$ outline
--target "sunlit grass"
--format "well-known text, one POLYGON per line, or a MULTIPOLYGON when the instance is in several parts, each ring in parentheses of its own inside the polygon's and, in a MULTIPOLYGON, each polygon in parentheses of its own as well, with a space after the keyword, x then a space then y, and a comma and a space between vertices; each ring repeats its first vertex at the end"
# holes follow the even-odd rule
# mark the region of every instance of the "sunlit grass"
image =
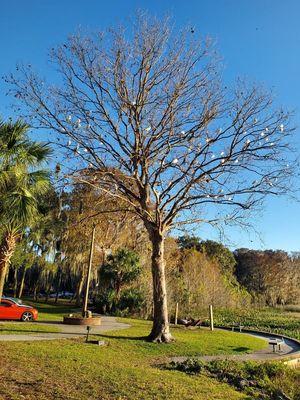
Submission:
MULTIPOLYGON (((220 331, 211 332, 207 329, 196 329, 172 328, 176 342, 171 344, 155 344, 146 342, 144 338, 149 332, 152 323, 145 321, 122 319, 122 321, 133 325, 128 329, 104 333, 100 335, 92 335, 91 339, 105 340, 107 346, 98 346, 84 343, 84 339, 36 342, 18 343, 14 342, 0 343, 1 356, 0 371, 0 398, 35 400, 49 399, 78 400, 102 399, 135 400, 174 400, 183 399, 216 400, 245 398, 242 394, 223 383, 218 382, 206 376, 191 377, 176 371, 169 371, 159 368, 169 357, 179 355, 186 356, 210 354, 231 354, 252 351, 262 348, 266 343, 262 340, 236 333, 220 331), (13 380, 6 378, 12 376, 13 380)), ((49 314, 49 321, 55 316, 60 316, 62 310, 53 308, 49 314)))
POLYGON ((53 333, 60 332, 60 329, 57 327, 35 323, 35 322, 31 323, 25 322, 27 323, 21 322, 0 322, 0 335, 13 334, 23 334, 46 333, 53 333))

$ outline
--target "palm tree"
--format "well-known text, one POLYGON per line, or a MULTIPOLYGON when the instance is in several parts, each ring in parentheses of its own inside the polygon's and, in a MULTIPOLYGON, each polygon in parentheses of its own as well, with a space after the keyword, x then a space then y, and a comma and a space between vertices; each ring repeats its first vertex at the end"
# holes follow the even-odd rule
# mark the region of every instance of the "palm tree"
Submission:
POLYGON ((46 161, 51 152, 49 147, 44 144, 30 140, 28 136, 29 126, 21 121, 14 122, 0 122, 0 235, 0 299, 2 295, 5 279, 10 261, 15 249, 17 241, 21 238, 23 232, 31 226, 35 221, 39 214, 39 210, 38 205, 40 196, 46 193, 49 188, 50 183, 48 171, 36 169, 46 161))

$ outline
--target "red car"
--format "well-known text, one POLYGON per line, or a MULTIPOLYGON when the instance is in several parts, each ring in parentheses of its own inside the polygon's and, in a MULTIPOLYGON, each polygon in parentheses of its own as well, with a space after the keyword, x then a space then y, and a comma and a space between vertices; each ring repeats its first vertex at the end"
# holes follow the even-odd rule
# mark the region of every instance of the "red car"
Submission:
POLYGON ((30 306, 22 304, 22 301, 18 299, 2 297, 0 303, 0 320, 20 320, 25 322, 32 321, 36 320, 38 316, 38 311, 34 308, 30 306))

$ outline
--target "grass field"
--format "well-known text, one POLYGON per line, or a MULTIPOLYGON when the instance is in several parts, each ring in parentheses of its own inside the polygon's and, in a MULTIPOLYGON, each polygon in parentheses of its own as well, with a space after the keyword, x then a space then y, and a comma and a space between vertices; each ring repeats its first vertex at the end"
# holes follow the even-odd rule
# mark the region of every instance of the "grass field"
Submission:
MULTIPOLYGON (((204 375, 192 377, 177 371, 169 371, 159 367, 171 356, 182 355, 190 356, 204 354, 237 354, 258 349, 264 347, 264 342, 259 339, 221 331, 211 332, 205 329, 189 330, 178 328, 172 329, 177 342, 166 345, 159 345, 145 342, 143 338, 149 333, 150 323, 145 321, 125 320, 133 326, 125 330, 105 333, 100 337, 109 344, 104 347, 86 344, 81 340, 67 340, 40 342, 0 342, 1 357, 0 362, 0 398, 4 400, 44 400, 48 399, 63 400, 89 400, 96 399, 139 400, 169 399, 167 400, 190 399, 246 399, 247 397, 226 384, 204 375)), ((41 304, 37 306, 44 311, 40 314, 41 319, 52 320, 60 317, 62 313, 68 312, 65 305, 54 306, 41 304)))
POLYGON ((234 323, 240 323, 246 327, 249 328, 286 335, 300 340, 300 315, 296 308, 295 311, 286 311, 279 308, 266 308, 259 310, 255 309, 241 310, 227 310, 229 309, 217 310, 215 313, 215 323, 221 325, 230 326, 234 323))
POLYGON ((76 312, 80 311, 75 305, 69 302, 65 301, 59 301, 56 305, 54 302, 50 302, 46 303, 42 301, 34 301, 30 299, 24 299, 24 304, 32 305, 33 307, 37 308, 39 313, 38 320, 41 321, 62 321, 63 316, 69 313, 76 312))
POLYGON ((11 334, 25 334, 23 333, 30 334, 40 332, 49 333, 60 332, 60 329, 56 327, 34 323, 12 322, 0 322, 0 335, 11 334))

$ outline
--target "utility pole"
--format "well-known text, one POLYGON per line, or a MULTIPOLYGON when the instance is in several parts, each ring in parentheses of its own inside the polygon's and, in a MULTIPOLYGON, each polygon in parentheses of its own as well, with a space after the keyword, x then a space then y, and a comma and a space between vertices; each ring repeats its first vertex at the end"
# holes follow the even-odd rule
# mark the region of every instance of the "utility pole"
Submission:
POLYGON ((91 271, 92 267, 93 255, 94 244, 95 234, 95 230, 96 228, 95 223, 93 226, 91 242, 90 248, 89 259, 88 269, 87 273, 86 284, 85 295, 82 312, 83 317, 87 317, 88 315, 88 309, 87 311, 88 301, 89 290, 91 271))

